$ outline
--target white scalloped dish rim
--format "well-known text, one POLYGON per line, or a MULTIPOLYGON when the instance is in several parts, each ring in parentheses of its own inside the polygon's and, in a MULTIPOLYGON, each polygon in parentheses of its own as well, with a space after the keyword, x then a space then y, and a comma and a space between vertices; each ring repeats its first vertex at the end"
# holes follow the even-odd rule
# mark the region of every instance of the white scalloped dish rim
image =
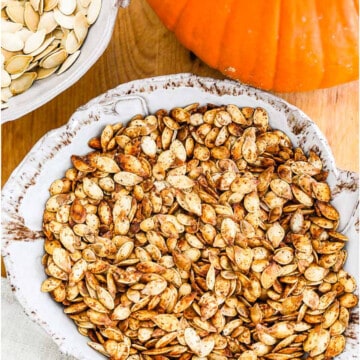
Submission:
MULTIPOLYGON (((125 123, 134 115, 152 113, 161 108, 170 109, 176 106, 183 106, 196 102, 202 104, 211 103, 217 105, 233 103, 239 106, 263 106, 269 113, 271 127, 283 130, 291 139, 294 145, 300 146, 306 151, 313 149, 319 153, 329 174, 328 180, 333 192, 333 203, 341 214, 340 228, 351 240, 347 243, 348 257, 345 269, 359 280, 358 261, 359 248, 358 239, 358 178, 357 174, 337 169, 328 143, 316 125, 300 110, 281 99, 263 91, 242 85, 234 81, 198 77, 191 74, 177 74, 133 81, 119 86, 92 100, 77 110, 65 126, 51 131, 41 138, 13 173, 3 188, 2 197, 2 253, 4 257, 8 278, 17 297, 27 315, 45 329, 57 344, 62 352, 75 357, 80 360, 105 358, 86 345, 88 339, 79 334, 74 323, 63 314, 62 307, 51 299, 49 295, 40 292, 41 283, 46 278, 41 261, 43 253, 43 240, 41 231, 42 217, 45 202, 48 197, 48 189, 52 181, 63 176, 66 169, 71 167, 70 156, 74 154, 81 155, 91 151, 86 142, 94 136, 98 136, 105 125, 121 121, 125 123)), ((346 360, 357 354, 359 344, 358 307, 352 311, 352 323, 347 332, 347 350, 336 359, 346 360)))

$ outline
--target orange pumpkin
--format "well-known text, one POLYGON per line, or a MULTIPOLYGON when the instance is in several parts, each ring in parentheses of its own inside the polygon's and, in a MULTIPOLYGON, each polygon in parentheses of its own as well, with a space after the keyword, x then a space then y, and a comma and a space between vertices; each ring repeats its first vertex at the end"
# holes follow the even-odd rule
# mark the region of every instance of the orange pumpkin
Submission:
POLYGON ((301 91, 328 87, 358 79, 358 19, 359 7, 358 0, 148 0, 149 3, 167 27, 175 33, 180 42, 210 66, 216 68, 229 77, 263 89, 279 91, 301 91))

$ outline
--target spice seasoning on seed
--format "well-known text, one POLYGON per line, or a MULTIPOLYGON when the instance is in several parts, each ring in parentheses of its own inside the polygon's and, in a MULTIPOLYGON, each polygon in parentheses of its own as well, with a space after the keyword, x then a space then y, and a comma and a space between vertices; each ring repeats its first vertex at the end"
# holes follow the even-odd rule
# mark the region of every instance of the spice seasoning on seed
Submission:
POLYGON ((44 214, 45 254, 42 260, 48 278, 43 282, 42 289, 64 305, 64 311, 76 324, 80 333, 90 338, 89 345, 111 359, 178 358, 241 359, 300 360, 307 352, 312 359, 332 359, 344 350, 346 341, 344 333, 349 323, 350 309, 358 304, 355 279, 344 270, 347 237, 337 231, 340 215, 330 202, 331 194, 321 160, 315 152, 310 151, 308 155, 293 146, 285 133, 270 128, 266 111, 260 108, 192 104, 186 107, 157 111, 155 115, 133 117, 127 126, 119 124, 107 125, 99 137, 88 141, 93 151, 84 156, 72 155, 73 168, 67 170, 64 178, 53 181, 44 214))

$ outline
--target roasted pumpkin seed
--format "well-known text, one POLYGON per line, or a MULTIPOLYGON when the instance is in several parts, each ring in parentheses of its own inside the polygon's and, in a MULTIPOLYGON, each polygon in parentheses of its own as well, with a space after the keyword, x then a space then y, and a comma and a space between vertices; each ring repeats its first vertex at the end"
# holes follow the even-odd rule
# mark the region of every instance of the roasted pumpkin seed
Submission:
MULTIPOLYGON (((345 348, 345 332, 350 320, 350 309, 358 304, 355 280, 343 268, 346 257, 345 243, 350 239, 335 230, 340 216, 331 203, 328 185, 323 180, 322 163, 313 151, 307 157, 301 149, 293 149, 286 135, 268 126, 269 116, 263 108, 242 108, 232 105, 217 107, 192 104, 184 108, 178 107, 170 111, 160 110, 154 115, 133 117, 125 128, 121 123, 107 125, 99 137, 89 140, 94 152, 82 156, 72 155, 73 168, 50 186, 50 196, 45 206, 43 225, 45 236, 43 264, 48 278, 43 282, 41 290, 50 293, 54 300, 63 303, 65 312, 75 321, 80 333, 90 338, 89 346, 111 359, 165 359, 169 358, 223 360, 235 358, 242 360, 266 359, 295 360, 309 357, 319 360, 339 355, 345 348)), ((73 2, 61 2, 62 16, 73 16, 73 2)), ((80 5, 97 15, 98 3, 83 0, 80 5)), ((75 24, 74 37, 86 36, 86 30, 77 33, 75 24)), ((43 57, 44 61, 62 50, 58 50, 43 57)))

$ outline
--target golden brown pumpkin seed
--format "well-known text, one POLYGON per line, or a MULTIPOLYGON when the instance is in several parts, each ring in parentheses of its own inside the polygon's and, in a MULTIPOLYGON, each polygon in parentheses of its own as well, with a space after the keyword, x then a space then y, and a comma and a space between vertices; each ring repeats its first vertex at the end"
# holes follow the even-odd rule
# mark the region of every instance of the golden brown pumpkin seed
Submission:
POLYGON ((316 282, 319 281, 323 280, 326 275, 327 275, 328 271, 328 270, 314 264, 312 264, 305 270, 304 275, 307 280, 316 282))
POLYGON ((175 175, 171 176, 168 176, 166 179, 167 182, 172 186, 178 189, 183 189, 181 190, 193 188, 192 187, 195 185, 195 182, 191 179, 188 177, 184 175, 175 175))
POLYGON ((281 225, 277 222, 276 222, 270 226, 266 233, 267 237, 270 241, 272 244, 274 248, 277 248, 279 246, 285 235, 285 231, 281 225))
POLYGON ((71 271, 71 262, 69 254, 65 249, 61 248, 55 248, 53 251, 53 260, 56 265, 64 271, 68 273, 72 272, 71 271))
POLYGON ((358 298, 356 295, 349 293, 345 293, 347 294, 342 295, 339 300, 340 301, 340 305, 346 308, 351 308, 356 306, 358 302, 358 298))
POLYGON ((328 219, 333 220, 338 220, 339 218, 339 214, 335 208, 330 204, 323 201, 319 201, 315 203, 317 207, 320 211, 322 215, 328 219))
POLYGON ((274 262, 267 266, 261 275, 261 284, 265 289, 269 289, 274 283, 278 276, 280 276, 282 272, 280 266, 274 262))
POLYGON ((288 247, 282 247, 274 252, 275 255, 274 255, 273 259, 277 262, 282 265, 287 265, 291 263, 293 261, 294 257, 294 252, 292 248, 288 247))
POLYGON ((287 199, 290 200, 293 198, 291 188, 289 184, 285 181, 280 179, 275 179, 270 182, 270 187, 275 194, 279 196, 287 199))
POLYGON ((197 104, 184 108, 158 111, 155 115, 133 117, 126 128, 119 123, 106 126, 100 136, 90 141, 93 152, 84 156, 72 156, 73 168, 66 173, 66 177, 52 184, 44 215, 45 252, 42 262, 50 279, 48 289, 55 300, 66 304, 65 312, 71 315, 81 333, 96 341, 94 347, 111 358, 168 357, 222 359, 301 359, 306 351, 311 358, 320 359, 344 350, 343 334, 350 321, 349 309, 357 305, 358 299, 353 293, 356 288, 355 279, 342 269, 346 258, 345 244, 347 237, 336 231, 340 215, 323 197, 327 190, 323 184, 322 165, 317 155, 312 153, 307 157, 301 149, 293 149, 288 137, 280 131, 268 128, 268 115, 263 109, 239 108, 234 105, 198 108, 197 104), (330 339, 333 335, 339 339, 339 346, 330 339))
POLYGON ((54 290, 62 283, 61 279, 53 278, 54 277, 49 277, 42 283, 41 287, 41 291, 45 292, 49 292, 54 290))
POLYGON ((179 326, 179 322, 177 318, 173 315, 167 314, 160 314, 153 317, 152 320, 157 326, 165 331, 170 332, 175 331, 177 330, 179 326))
POLYGON ((331 337, 327 348, 325 352, 325 357, 333 358, 343 352, 345 348, 345 337, 341 335, 337 335, 331 337))
POLYGON ((315 198, 319 200, 320 201, 329 202, 331 199, 331 192, 329 187, 327 183, 315 182, 313 182, 312 185, 312 190, 315 196, 315 198))
POLYGON ((184 333, 184 337, 186 344, 193 352, 199 356, 203 356, 203 352, 208 354, 204 356, 206 356, 210 353, 215 344, 214 342, 211 347, 211 342, 209 343, 204 343, 197 334, 195 330, 189 327, 185 329, 184 333), (211 348, 210 352, 207 351, 211 348))
POLYGON ((313 205, 313 201, 311 197, 301 190, 295 185, 291 185, 292 191, 294 196, 298 202, 304 205, 309 207, 313 205))
POLYGON ((303 293, 303 301, 309 308, 314 310, 318 308, 320 301, 320 299, 317 293, 313 290, 309 289, 305 289, 303 293))
POLYGON ((114 181, 124 186, 134 186, 140 183, 143 179, 139 176, 130 172, 122 171, 123 172, 118 172, 118 173, 114 175, 114 181))
POLYGON ((320 172, 318 168, 314 167, 313 165, 308 162, 304 161, 297 161, 293 163, 292 162, 291 167, 292 171, 296 174, 301 174, 310 175, 310 176, 318 174, 320 172))
POLYGON ((112 313, 111 318, 113 320, 124 320, 126 319, 130 316, 131 312, 130 308, 122 306, 121 304, 117 306, 112 313))
POLYGON ((289 322, 285 322, 287 321, 283 322, 278 322, 275 324, 270 328, 269 327, 268 333, 276 338, 278 338, 282 339, 287 337, 293 335, 294 331, 294 325, 289 322))

